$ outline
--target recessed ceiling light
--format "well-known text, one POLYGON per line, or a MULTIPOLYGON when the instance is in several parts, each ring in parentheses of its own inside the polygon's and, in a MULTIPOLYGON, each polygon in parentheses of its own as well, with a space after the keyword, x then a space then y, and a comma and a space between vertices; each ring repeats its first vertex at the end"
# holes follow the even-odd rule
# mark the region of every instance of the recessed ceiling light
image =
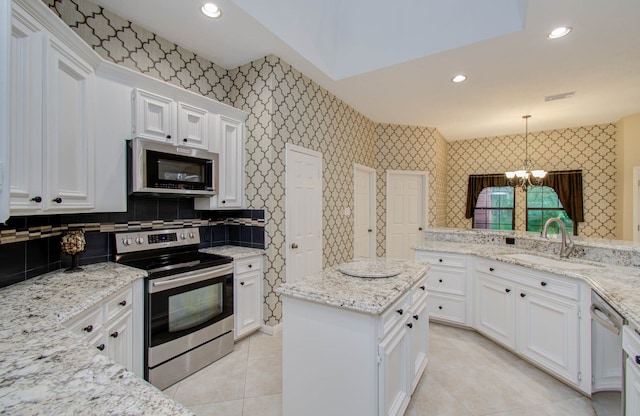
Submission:
POLYGON ((461 74, 455 76, 450 80, 454 83, 459 83, 464 82, 467 78, 465 75, 461 74))
POLYGON ((572 27, 558 27, 551 31, 548 35, 548 39, 557 39, 565 36, 571 32, 572 31, 572 27))
POLYGON ((201 12, 206 16, 212 18, 217 18, 221 16, 221 12, 217 5, 209 2, 204 4, 201 7, 201 12))

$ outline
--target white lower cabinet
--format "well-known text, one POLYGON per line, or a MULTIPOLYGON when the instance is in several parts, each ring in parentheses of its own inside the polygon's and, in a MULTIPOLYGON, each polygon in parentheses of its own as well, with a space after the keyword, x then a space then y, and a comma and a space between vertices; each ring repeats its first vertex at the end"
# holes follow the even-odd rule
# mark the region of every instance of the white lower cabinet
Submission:
POLYGON ((234 262, 234 320, 235 324, 234 335, 235 340, 241 338, 255 331, 261 327, 263 319, 262 309, 263 303, 263 283, 262 256, 252 256, 246 258, 236 259, 234 262))
POLYGON ((83 312, 65 324, 73 333, 82 338, 89 344, 101 351, 117 363, 143 378, 142 366, 143 360, 142 330, 143 322, 143 316, 142 280, 138 280, 129 286, 83 312))
POLYGON ((372 315, 287 296, 283 296, 283 314, 286 318, 283 331, 283 412, 284 416, 297 415, 364 415, 399 416, 404 414, 412 394, 426 367, 428 356, 428 324, 426 275, 409 292, 403 295, 379 316, 372 315))
POLYGON ((622 336, 623 344, 623 348, 626 355, 625 364, 625 392, 624 392, 626 415, 640 415, 640 335, 633 330, 630 326, 624 326, 622 336))
POLYGON ((431 265, 428 274, 427 286, 429 291, 429 298, 427 302, 430 319, 462 325, 472 325, 470 304, 472 299, 471 290, 466 270, 467 260, 465 255, 446 253, 430 252, 415 250, 414 260, 431 265))
POLYGON ((545 273, 497 262, 476 260, 476 329, 487 336, 557 376, 590 394, 590 319, 581 319, 580 283, 567 278, 562 278, 545 273))

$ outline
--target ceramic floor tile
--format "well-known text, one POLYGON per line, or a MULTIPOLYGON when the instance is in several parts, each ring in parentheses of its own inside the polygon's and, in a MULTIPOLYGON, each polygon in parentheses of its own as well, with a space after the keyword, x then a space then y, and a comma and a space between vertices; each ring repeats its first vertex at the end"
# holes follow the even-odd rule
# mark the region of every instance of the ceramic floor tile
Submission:
POLYGON ((177 390, 180 383, 179 381, 171 386, 162 391, 164 392, 163 393, 172 398, 174 397, 175 393, 177 390))
POLYGON ((280 332, 272 336, 262 333, 257 333, 251 336, 249 340, 250 343, 249 348, 249 359, 251 360, 269 358, 274 358, 277 356, 281 357, 282 353, 282 333, 280 332))
POLYGON ((246 385, 244 394, 244 398, 278 394, 282 393, 282 357, 276 357, 274 358, 268 358, 253 360, 249 360, 249 364, 247 368, 246 381, 246 385))
POLYGON ((271 395, 244 399, 244 405, 243 416, 282 416, 282 397, 280 393, 275 395, 271 395))
MULTIPOLYGON (((538 406, 528 406, 530 407, 519 408, 503 412, 493 413, 489 415, 481 415, 484 416, 549 416, 549 414, 547 413, 538 406)), ((578 416, 577 414, 573 416, 578 416)))
POLYGON ((438 373, 427 372, 422 377, 413 395, 410 403, 405 413, 405 416, 472 416, 472 414, 465 409, 444 387, 442 381, 438 380, 438 373))
POLYGON ((244 393, 247 368, 247 362, 235 357, 228 356, 217 361, 194 374, 181 382, 174 396, 175 400, 187 407, 194 405, 200 405, 218 402, 235 400, 244 398, 244 393))
POLYGON ((235 400, 202 405, 195 405, 189 406, 189 409, 198 416, 243 416, 243 406, 244 400, 240 399, 241 400, 235 400))
POLYGON ((573 399, 565 400, 546 404, 542 407, 549 416, 596 416, 595 412, 589 399, 585 397, 579 397, 573 399))

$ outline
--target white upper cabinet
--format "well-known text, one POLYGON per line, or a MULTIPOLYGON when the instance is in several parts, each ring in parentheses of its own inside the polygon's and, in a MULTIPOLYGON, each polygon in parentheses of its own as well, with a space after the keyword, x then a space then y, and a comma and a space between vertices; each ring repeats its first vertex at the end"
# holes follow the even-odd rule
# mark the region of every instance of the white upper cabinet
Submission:
POLYGON ((209 145, 208 115, 208 111, 182 102, 178 102, 178 144, 181 145, 207 150, 209 145))
POLYGON ((133 136, 141 138, 175 144, 177 143, 175 118, 174 113, 174 102, 172 99, 142 90, 136 89, 133 93, 133 106, 135 114, 133 129, 133 136))
POLYGON ((231 208, 235 209, 244 207, 244 134, 245 122, 240 120, 223 115, 212 119, 212 125, 217 120, 217 134, 215 142, 210 142, 209 149, 219 154, 219 186, 218 195, 210 198, 196 198, 194 203, 195 209, 203 210, 231 208))
MULTIPOLYGON (((11 124, 10 143, 12 160, 11 169, 11 213, 20 215, 59 212, 81 212, 93 209, 95 184, 94 143, 95 138, 93 88, 95 61, 89 60, 48 31, 41 23, 51 17, 44 13, 41 21, 25 11, 18 4, 14 4, 13 11, 11 53, 11 124)), ((29 11, 42 12, 35 4, 23 3, 35 8, 29 11)))
POLYGON ((51 37, 47 43, 47 72, 45 78, 46 97, 43 133, 45 156, 42 161, 45 172, 45 192, 44 209, 54 210, 63 209, 83 210, 93 208, 94 201, 93 194, 95 186, 94 140, 95 136, 93 90, 94 75, 93 68, 74 54, 56 39, 51 37))
POLYGON ((134 121, 133 128, 133 136, 168 143, 175 145, 208 150, 209 144, 208 111, 190 104, 140 89, 134 89, 133 94, 134 121))

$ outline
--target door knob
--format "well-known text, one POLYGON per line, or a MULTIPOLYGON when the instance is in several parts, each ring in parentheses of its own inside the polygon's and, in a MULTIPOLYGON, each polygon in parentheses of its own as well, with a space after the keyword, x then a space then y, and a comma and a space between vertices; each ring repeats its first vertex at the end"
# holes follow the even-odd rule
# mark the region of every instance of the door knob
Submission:
POLYGON ((292 243, 291 246, 292 249, 297 249, 298 247, 298 245, 296 243, 292 243))
POLYGON ((423 227, 419 227, 418 230, 421 231, 423 230, 423 227))
POLYGON ((372 229, 368 229, 369 234, 371 231, 372 233, 372 229))

